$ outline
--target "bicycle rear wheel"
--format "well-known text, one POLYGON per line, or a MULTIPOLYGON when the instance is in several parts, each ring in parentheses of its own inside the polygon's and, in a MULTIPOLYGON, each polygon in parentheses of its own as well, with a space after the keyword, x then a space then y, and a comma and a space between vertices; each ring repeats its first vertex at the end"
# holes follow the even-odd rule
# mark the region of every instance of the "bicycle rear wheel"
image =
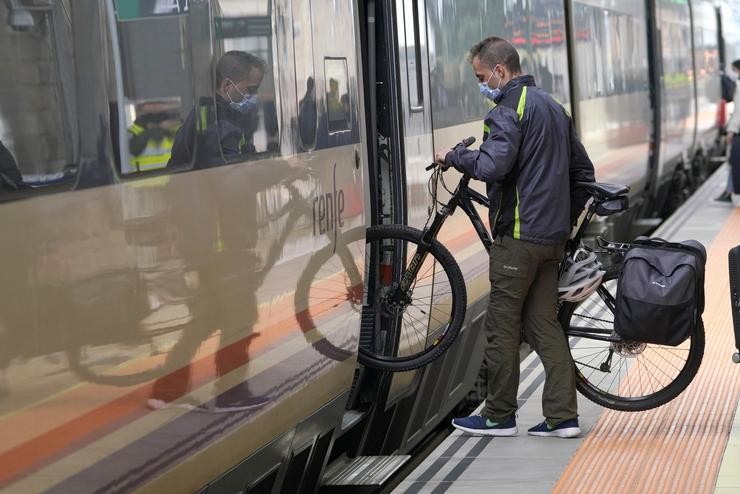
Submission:
POLYGON ((590 298, 581 303, 563 303, 559 312, 559 320, 570 340, 570 349, 576 371, 576 387, 588 399, 604 407, 622 411, 643 411, 663 405, 676 397, 690 384, 699 368, 704 352, 704 328, 700 323, 690 338, 676 347, 627 340, 603 341, 593 337, 619 337, 614 331, 614 309, 618 269, 608 272, 599 288, 590 298))
POLYGON ((461 329, 465 315, 467 302, 464 278, 454 258, 444 246, 434 239, 428 248, 428 253, 409 289, 396 300, 392 298, 398 284, 393 281, 401 279, 421 243, 422 231, 402 225, 378 225, 367 229, 368 248, 380 256, 380 269, 376 291, 373 295, 373 306, 381 319, 379 329, 370 347, 360 347, 359 361, 367 366, 384 370, 403 371, 415 369, 426 365, 438 357, 448 349, 461 329), (403 261, 398 277, 393 275, 394 261, 399 255, 403 261))

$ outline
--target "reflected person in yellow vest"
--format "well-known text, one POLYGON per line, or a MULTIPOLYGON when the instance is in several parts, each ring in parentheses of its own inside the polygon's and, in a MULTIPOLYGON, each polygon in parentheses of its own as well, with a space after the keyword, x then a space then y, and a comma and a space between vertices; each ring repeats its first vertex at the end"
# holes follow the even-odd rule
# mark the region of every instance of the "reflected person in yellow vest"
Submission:
POLYGON ((170 158, 176 133, 182 123, 177 110, 179 104, 165 101, 149 101, 138 104, 136 108, 136 118, 133 124, 128 128, 129 136, 129 163, 131 172, 142 172, 165 168, 170 158))

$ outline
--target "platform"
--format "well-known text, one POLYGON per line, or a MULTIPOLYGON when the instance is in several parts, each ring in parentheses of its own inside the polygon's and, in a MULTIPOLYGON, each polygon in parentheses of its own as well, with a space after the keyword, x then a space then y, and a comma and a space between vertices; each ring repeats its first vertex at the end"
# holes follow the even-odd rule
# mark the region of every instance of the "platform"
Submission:
POLYGON ((536 355, 531 354, 522 362, 518 417, 519 435, 515 437, 476 437, 455 431, 393 491, 399 493, 465 493, 498 492, 534 493, 609 492, 721 493, 740 492, 740 414, 736 413, 740 396, 740 366, 731 362, 734 343, 730 310, 727 251, 740 243, 740 209, 712 201, 726 185, 726 167, 722 167, 670 218, 654 234, 669 240, 697 239, 708 248, 705 313, 706 347, 702 365, 693 382, 680 396, 664 406, 646 412, 628 413, 603 409, 578 394, 582 438, 568 440, 527 436, 526 429, 542 421, 541 398, 544 370, 536 355))

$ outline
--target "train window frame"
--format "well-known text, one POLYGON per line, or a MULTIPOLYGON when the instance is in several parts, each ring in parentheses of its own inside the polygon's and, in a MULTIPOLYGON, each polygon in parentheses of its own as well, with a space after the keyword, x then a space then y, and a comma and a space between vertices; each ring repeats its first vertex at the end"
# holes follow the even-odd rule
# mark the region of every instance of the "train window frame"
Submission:
MULTIPOLYGON (((172 166, 169 161, 163 166, 149 170, 140 168, 135 169, 128 166, 132 157, 129 148, 130 135, 136 126, 136 106, 152 103, 146 100, 140 101, 128 100, 125 87, 128 74, 124 72, 124 64, 121 25, 135 21, 150 22, 156 19, 171 18, 184 19, 190 24, 190 8, 178 13, 147 15, 138 18, 120 17, 117 3, 112 0, 106 0, 107 7, 106 12, 108 32, 108 49, 111 66, 111 77, 108 95, 112 122, 111 137, 113 141, 115 175, 125 181, 134 180, 192 170, 195 164, 196 155, 195 151, 189 161, 172 166)), ((192 100, 176 96, 164 98, 169 104, 178 99, 180 124, 177 131, 171 137, 173 144, 177 135, 187 119, 187 115, 183 115, 183 109, 196 108, 194 94, 192 100)), ((187 66, 190 70, 184 70, 182 76, 187 77, 191 88, 195 87, 192 59, 192 48, 187 43, 187 51, 182 55, 187 61, 187 66)), ((193 142, 194 148, 198 142, 193 142)))
POLYGON ((296 135, 299 148, 305 151, 311 151, 316 148, 318 139, 318 106, 316 88, 316 70, 314 56, 312 21, 312 9, 311 0, 294 0, 291 4, 291 10, 293 35, 293 54, 295 71, 297 129, 296 135), (313 139, 309 142, 304 141, 303 128, 304 124, 312 125, 313 139), (313 114, 313 121, 305 121, 301 118, 308 109, 302 107, 304 101, 312 105, 309 109, 313 114), (300 49, 304 49, 303 58, 299 57, 298 53, 300 49), (305 36, 306 40, 302 44, 300 36, 305 36), (309 88, 309 80, 312 84, 312 88, 309 88), (295 10, 299 10, 298 15, 295 10))
MULTIPOLYGON (((32 24, 28 26, 16 26, 9 23, 4 27, 10 30, 10 35, 40 40, 39 45, 48 49, 49 73, 54 75, 52 80, 40 80, 41 86, 53 86, 49 95, 34 93, 34 99, 43 101, 44 95, 54 102, 53 111, 47 109, 37 112, 49 121, 49 114, 58 126, 54 130, 54 140, 57 144, 48 147, 61 149, 59 156, 44 161, 44 169, 24 173, 24 152, 19 152, 16 140, 4 138, 6 157, 10 156, 8 165, 15 167, 19 181, 14 174, 0 176, 0 202, 7 202, 47 193, 65 192, 75 189, 80 176, 80 131, 78 119, 78 101, 74 41, 67 34, 72 32, 71 17, 69 13, 71 6, 70 1, 61 1, 37 7, 27 12, 32 24), (52 163, 54 172, 47 170, 52 163)), ((43 66, 35 66, 36 73, 44 74, 43 66)), ((18 71, 24 78, 30 77, 23 71, 18 71)), ((29 148, 37 146, 26 145, 19 148, 29 148)), ((0 129, 5 126, 0 121, 0 129)), ((33 164, 37 160, 26 161, 33 164)), ((15 44, 22 45, 22 40, 15 44)), ((33 84, 26 81, 24 85, 33 84)), ((23 114, 28 117, 29 111, 23 114)))
MULTIPOLYGON (((350 83, 348 65, 346 57, 334 57, 326 56, 324 59, 324 95, 326 122, 328 135, 339 135, 352 132, 352 112, 350 92, 350 83), (336 72, 327 70, 330 65, 334 65, 335 61, 341 64, 341 72, 347 91, 345 94, 348 98, 348 106, 343 120, 346 125, 340 128, 332 128, 332 122, 343 121, 339 119, 332 120, 331 115, 331 109, 329 99, 330 89, 330 81, 335 78, 329 77, 329 73, 334 74, 336 72)), ((338 100, 341 105, 341 98, 345 95, 341 95, 338 100)))

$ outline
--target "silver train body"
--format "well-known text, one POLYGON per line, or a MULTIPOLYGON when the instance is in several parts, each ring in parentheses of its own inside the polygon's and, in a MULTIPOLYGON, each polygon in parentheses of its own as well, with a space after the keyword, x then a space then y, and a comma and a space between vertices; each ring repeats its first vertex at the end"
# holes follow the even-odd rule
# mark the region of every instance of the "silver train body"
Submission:
POLYGON ((483 353, 481 332, 488 289, 487 256, 463 214, 450 220, 441 238, 458 260, 468 283, 468 320, 458 340, 443 357, 420 371, 387 375, 357 364, 358 345, 374 336, 372 324, 361 324, 362 290, 374 287, 376 262, 365 251, 364 226, 387 221, 423 227, 430 203, 426 186, 433 150, 482 133, 481 116, 488 110, 464 54, 475 42, 491 34, 507 38, 520 50, 524 69, 571 111, 601 180, 631 184, 633 208, 609 228, 626 234, 667 214, 701 180, 721 146, 717 117, 720 106, 720 15, 711 1, 641 0, 342 0, 9 0, 0 4, 0 138, 23 180, 13 182, 11 168, 0 169, 0 260, 0 492, 314 492, 329 465, 348 457, 410 452, 465 399, 477 379, 483 353), (178 127, 194 112, 196 134, 213 125, 214 61, 227 50, 246 50, 267 62, 253 119, 250 152, 214 167, 196 161, 166 166, 178 127), (149 140, 137 141, 143 129, 153 133, 149 140))

